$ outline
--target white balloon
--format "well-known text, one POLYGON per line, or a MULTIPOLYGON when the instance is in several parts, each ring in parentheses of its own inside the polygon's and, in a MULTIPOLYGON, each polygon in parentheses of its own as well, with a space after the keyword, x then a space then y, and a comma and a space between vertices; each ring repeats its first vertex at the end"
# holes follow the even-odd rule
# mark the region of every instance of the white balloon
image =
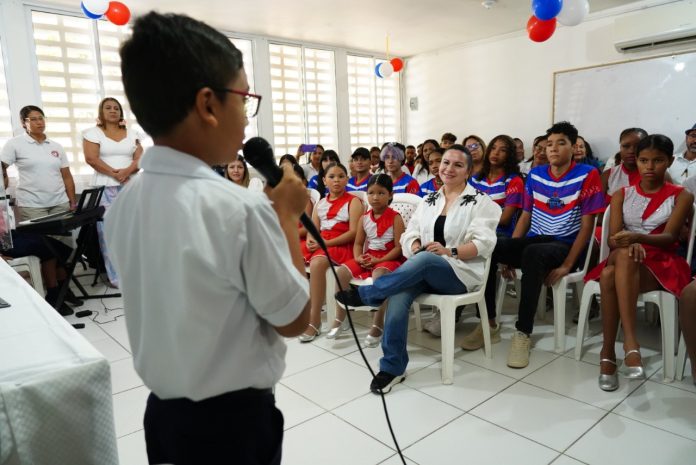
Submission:
POLYGON ((589 12, 589 0, 564 0, 562 9, 561 10, 557 17, 558 22, 566 26, 575 26, 581 23, 585 18, 589 12))
POLYGON ((390 62, 386 62, 381 64, 380 69, 380 73, 382 77, 387 78, 391 76, 394 72, 394 70, 393 66, 390 62))
POLYGON ((109 0, 81 0, 86 10, 95 15, 101 15, 105 14, 109 7, 109 0))

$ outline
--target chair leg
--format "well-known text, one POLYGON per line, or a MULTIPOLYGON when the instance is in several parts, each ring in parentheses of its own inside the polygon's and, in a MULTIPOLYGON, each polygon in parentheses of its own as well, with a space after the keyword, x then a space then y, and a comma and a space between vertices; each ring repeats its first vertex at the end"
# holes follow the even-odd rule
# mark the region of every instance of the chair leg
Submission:
POLYGON ((326 272, 326 296, 325 300, 326 304, 326 321, 330 329, 336 317, 336 302, 335 297, 336 289, 337 285, 331 269, 330 267, 326 272))
POLYGON ((547 291, 547 287, 542 284, 541 291, 539 297, 537 308, 536 317, 539 320, 545 320, 546 310, 547 291))
POLYGON ((492 359, 492 352, 490 330, 490 326, 488 323, 488 316, 486 303, 484 298, 478 302, 478 306, 481 317, 481 321, 484 339, 484 351, 486 358, 492 359))
POLYGON ((40 260, 38 257, 32 256, 28 257, 28 262, 30 270, 30 274, 32 281, 32 285, 39 295, 43 297, 44 293, 43 279, 42 278, 40 260))
POLYGON ((447 305, 440 305, 441 329, 441 334, 442 380, 443 384, 453 384, 453 379, 454 344, 455 326, 455 314, 456 310, 453 305, 445 304, 447 305))
POLYGON ((675 375, 675 346, 677 330, 676 329, 676 311, 675 298, 671 295, 664 292, 659 292, 659 311, 661 322, 662 336, 663 373, 665 382, 673 382, 675 375))
POLYGON ((683 380, 685 370, 686 362, 686 348, 685 341, 683 335, 680 338, 677 358, 676 365, 676 370, 675 379, 679 380, 679 381, 683 380))
POLYGON ((412 304, 412 308, 414 313, 416 327, 417 331, 422 332, 423 330, 421 318, 421 310, 420 305, 419 303, 414 301, 412 304))
POLYGON ((584 341, 585 332, 587 325, 589 309, 591 300, 595 293, 595 284, 589 284, 584 287, 579 308, 579 318, 578 320, 575 353, 575 359, 579 361, 582 355, 582 348, 584 341))
POLYGON ((565 349, 565 324, 566 302, 567 278, 562 278, 556 285, 552 287, 554 302, 554 349, 556 353, 562 353, 565 349))
MULTIPOLYGON (((501 275, 499 275, 498 285, 496 291, 496 313, 499 317, 502 313, 502 308, 505 296, 506 287, 507 287, 508 280, 501 275)), ((479 312, 481 315, 482 320, 483 318, 483 314, 479 305, 479 312)))

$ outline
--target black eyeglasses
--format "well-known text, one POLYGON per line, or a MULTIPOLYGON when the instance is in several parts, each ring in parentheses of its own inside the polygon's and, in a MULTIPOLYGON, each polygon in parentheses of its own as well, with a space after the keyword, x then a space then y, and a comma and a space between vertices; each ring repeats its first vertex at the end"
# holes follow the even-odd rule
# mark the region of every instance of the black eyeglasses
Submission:
POLYGON ((246 117, 250 119, 256 116, 259 110, 262 97, 261 95, 255 94, 248 92, 225 88, 220 88, 218 89, 213 89, 213 90, 226 92, 243 96, 244 98, 244 103, 245 107, 246 117))

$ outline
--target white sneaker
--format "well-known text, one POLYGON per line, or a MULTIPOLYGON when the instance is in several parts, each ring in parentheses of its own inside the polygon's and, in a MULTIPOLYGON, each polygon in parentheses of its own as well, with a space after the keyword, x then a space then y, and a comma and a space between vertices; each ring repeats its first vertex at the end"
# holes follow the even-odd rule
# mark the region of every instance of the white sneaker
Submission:
POLYGON ((507 365, 512 368, 524 368, 528 366, 529 362, 529 356, 531 344, 531 340, 529 336, 519 331, 516 331, 513 336, 511 342, 511 346, 507 361, 507 365))
POLYGON ((440 313, 438 310, 433 316, 423 327, 423 329, 431 334, 436 337, 441 337, 441 330, 440 313))

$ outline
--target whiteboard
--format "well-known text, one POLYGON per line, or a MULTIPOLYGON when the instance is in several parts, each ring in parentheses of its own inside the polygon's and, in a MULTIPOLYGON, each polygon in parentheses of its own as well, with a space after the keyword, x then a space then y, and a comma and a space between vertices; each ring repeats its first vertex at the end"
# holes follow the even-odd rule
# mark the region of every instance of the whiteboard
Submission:
POLYGON ((685 130, 696 124, 696 52, 612 64, 577 70, 554 72, 554 121, 568 120, 577 127, 580 133, 591 145, 596 157, 606 160, 618 152, 620 131, 630 127, 641 127, 649 133, 661 133, 671 138, 674 143, 676 153, 684 152, 685 148, 685 130))

